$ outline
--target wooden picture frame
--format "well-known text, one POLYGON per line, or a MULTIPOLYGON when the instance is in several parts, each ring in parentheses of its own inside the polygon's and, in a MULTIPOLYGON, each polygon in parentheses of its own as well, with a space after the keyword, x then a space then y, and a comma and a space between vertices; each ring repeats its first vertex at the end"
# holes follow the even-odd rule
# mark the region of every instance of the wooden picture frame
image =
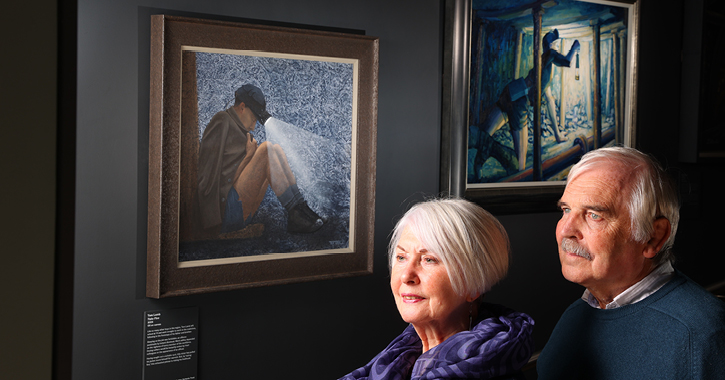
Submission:
POLYGON ((444 63, 441 153, 441 192, 467 197, 495 214, 556 211, 556 202, 563 192, 567 170, 587 151, 612 144, 634 146, 635 132, 639 1, 518 0, 514 1, 482 0, 448 0, 445 5, 444 63), (569 67, 549 63, 550 71, 545 67, 551 60, 533 52, 561 49, 561 56, 570 57, 569 67), (580 41, 576 60, 581 62, 581 80, 574 81, 574 56, 567 55, 575 40, 580 41), (543 47, 543 37, 556 30, 555 48, 543 47), (548 86, 537 86, 543 73, 549 73, 548 86), (558 143, 552 125, 561 133, 563 141, 558 143), (523 156, 527 162, 522 171, 518 163, 523 156), (531 107, 538 101, 529 99, 539 99, 542 107, 531 107), (521 131, 528 131, 527 139, 520 137, 521 131), (557 115, 553 124, 549 120, 552 113, 557 115), (515 100, 527 102, 512 107, 515 100))
POLYGON ((368 274, 372 273, 374 224, 378 66, 378 38, 364 35, 239 23, 154 14, 151 21, 148 230, 146 296, 155 298, 368 274), (241 230, 223 233, 218 229, 200 227, 197 171, 199 148, 205 127, 214 113, 227 112, 234 103, 235 90, 245 84, 254 84, 265 94, 267 110, 273 115, 264 126, 258 123, 251 133, 260 145, 264 141, 281 146, 287 154, 301 194, 325 222, 320 230, 307 234, 290 233, 285 229, 286 211, 269 188, 260 207, 241 230), (273 141, 270 120, 275 118, 275 135, 285 136, 284 141, 273 141), (291 151, 300 151, 295 161, 291 151))

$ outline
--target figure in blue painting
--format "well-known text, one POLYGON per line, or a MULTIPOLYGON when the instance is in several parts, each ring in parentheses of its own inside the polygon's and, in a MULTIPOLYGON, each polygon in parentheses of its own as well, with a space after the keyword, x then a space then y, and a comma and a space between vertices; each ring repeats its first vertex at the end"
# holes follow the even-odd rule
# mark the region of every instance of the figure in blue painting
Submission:
MULTIPOLYGON (((487 109, 482 123, 478 125, 470 125, 469 131, 468 149, 477 149, 473 164, 473 174, 475 178, 468 178, 473 182, 480 182, 479 174, 482 166, 488 158, 492 157, 499 161, 508 173, 525 170, 528 145, 528 107, 533 104, 534 73, 532 68, 527 76, 516 79, 507 84, 502 90, 496 103, 487 109), (508 123, 513 143, 513 150, 494 140, 491 135, 508 123)), ((558 30, 554 29, 543 36, 542 51, 541 86, 547 108, 547 114, 550 119, 555 139, 559 143, 566 141, 565 133, 558 130, 556 119, 555 104, 549 84, 552 76, 553 65, 564 67, 569 67, 573 57, 580 49, 580 42, 576 39, 566 56, 555 50, 555 43, 559 36, 558 30)))
POLYGON ((234 105, 226 110, 218 112, 211 120, 204 131, 200 144, 198 168, 198 192, 202 223, 204 229, 215 229, 222 233, 237 231, 247 226, 263 200, 268 187, 271 187, 281 204, 287 211, 287 231, 295 233, 311 233, 321 228, 324 223, 321 217, 309 208, 297 186, 295 175, 289 165, 286 154, 280 146, 266 141, 259 144, 251 134, 258 122, 263 125, 270 116, 266 109, 266 100, 261 90, 252 84, 246 84, 236 90, 234 105))

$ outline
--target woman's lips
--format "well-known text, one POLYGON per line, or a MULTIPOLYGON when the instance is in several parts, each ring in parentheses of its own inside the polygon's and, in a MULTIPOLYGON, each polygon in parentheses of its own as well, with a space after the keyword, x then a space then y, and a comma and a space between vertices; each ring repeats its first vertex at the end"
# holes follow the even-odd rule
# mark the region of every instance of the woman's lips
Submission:
POLYGON ((406 294, 401 294, 401 298, 404 303, 415 303, 424 300, 424 299, 425 298, 415 294, 410 294, 404 293, 406 294))

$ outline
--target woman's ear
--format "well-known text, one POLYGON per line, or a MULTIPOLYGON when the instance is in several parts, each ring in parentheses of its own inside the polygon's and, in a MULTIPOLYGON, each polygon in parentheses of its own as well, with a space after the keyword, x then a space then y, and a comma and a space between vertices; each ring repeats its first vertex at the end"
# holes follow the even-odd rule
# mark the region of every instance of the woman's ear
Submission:
POLYGON ((470 303, 475 302, 481 302, 483 298, 484 294, 479 295, 475 294, 470 294, 466 299, 466 301, 470 303))

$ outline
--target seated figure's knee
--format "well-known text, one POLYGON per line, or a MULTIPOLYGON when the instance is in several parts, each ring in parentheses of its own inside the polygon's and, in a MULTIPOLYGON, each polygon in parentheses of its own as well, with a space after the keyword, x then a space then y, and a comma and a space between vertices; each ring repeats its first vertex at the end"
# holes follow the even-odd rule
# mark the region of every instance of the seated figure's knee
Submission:
POLYGON ((285 157, 285 153, 282 147, 278 144, 272 144, 272 152, 276 154, 279 157, 285 157))
POLYGON ((262 153, 267 154, 269 149, 270 149, 270 143, 266 141, 260 143, 257 148, 257 153, 262 153))

